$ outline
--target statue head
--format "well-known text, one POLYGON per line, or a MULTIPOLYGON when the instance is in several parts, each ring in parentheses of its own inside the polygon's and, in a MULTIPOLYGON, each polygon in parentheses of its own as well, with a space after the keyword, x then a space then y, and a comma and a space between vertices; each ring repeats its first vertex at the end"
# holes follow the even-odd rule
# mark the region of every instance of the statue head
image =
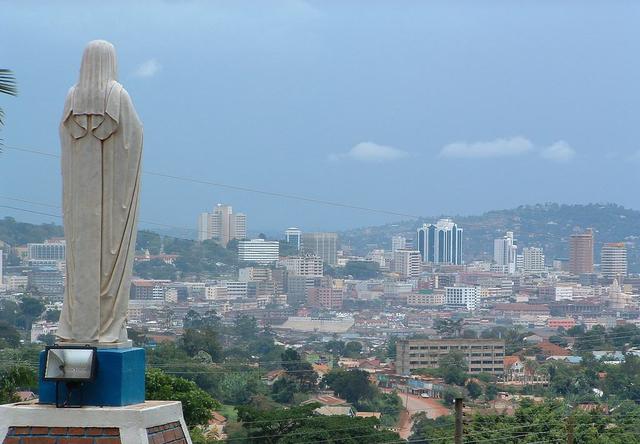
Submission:
POLYGON ((94 89, 103 89, 111 81, 117 80, 117 67, 115 47, 110 43, 103 40, 96 40, 89 42, 84 51, 80 71, 80 77, 77 85, 81 88, 94 89))

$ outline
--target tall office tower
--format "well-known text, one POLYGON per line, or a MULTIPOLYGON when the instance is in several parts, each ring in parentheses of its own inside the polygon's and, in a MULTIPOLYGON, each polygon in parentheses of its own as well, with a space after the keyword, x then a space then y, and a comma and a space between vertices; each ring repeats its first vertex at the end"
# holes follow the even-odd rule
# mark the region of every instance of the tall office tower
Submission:
POLYGON ((522 268, 525 273, 540 273, 545 271, 545 257, 542 248, 532 247, 523 248, 522 261, 522 268))
POLYGON ((198 227, 197 238, 200 242, 211 238, 210 231, 210 214, 206 212, 202 212, 198 217, 198 221, 197 225, 198 227))
POLYGON ((4 250, 0 249, 0 288, 2 288, 3 284, 3 251, 4 250))
POLYGON ((420 263, 421 259, 420 253, 418 250, 401 249, 394 251, 394 271, 406 278, 410 278, 419 277, 421 269, 420 263))
POLYGON ((450 219, 441 219, 435 224, 425 224, 417 230, 417 242, 422 261, 425 262, 449 264, 462 265, 462 254, 463 229, 450 219))
POLYGON ((295 227, 290 227, 285 232, 285 239, 286 243, 300 251, 301 245, 301 238, 302 234, 301 230, 295 227))
POLYGON ((227 205, 218 204, 214 209, 212 213, 201 213, 198 218, 198 240, 201 241, 211 239, 221 244, 226 247, 229 241, 233 239, 245 239, 247 231, 246 215, 242 213, 233 213, 232 207, 227 205))
POLYGON ((627 268, 627 251, 625 243, 605 243, 602 248, 601 255, 601 271, 604 276, 612 279, 616 278, 619 280, 627 276, 628 269, 627 268))
POLYGON ((392 237, 391 249, 392 253, 400 249, 405 249, 406 247, 406 243, 407 239, 404 236, 398 235, 392 237))
POLYGON ((239 239, 239 240, 247 238, 247 230, 246 215, 243 213, 236 213, 231 215, 230 224, 230 235, 231 239, 239 239))
POLYGON ((267 241, 263 239, 253 239, 251 240, 241 240, 238 244, 238 260, 244 262, 255 262, 261 264, 275 263, 279 257, 279 241, 267 241))
POLYGON ((499 239, 494 239, 494 261, 496 265, 502 269, 502 272, 512 274, 516 272, 516 257, 517 247, 514 243, 513 231, 508 231, 504 237, 499 239))
POLYGON ((321 258, 324 263, 334 266, 337 264, 337 234, 328 232, 314 232, 310 233, 302 233, 302 249, 308 252, 312 253, 321 258))
POLYGON ((578 275, 593 272, 594 242, 593 231, 590 227, 583 233, 570 235, 570 247, 569 270, 571 274, 578 275))

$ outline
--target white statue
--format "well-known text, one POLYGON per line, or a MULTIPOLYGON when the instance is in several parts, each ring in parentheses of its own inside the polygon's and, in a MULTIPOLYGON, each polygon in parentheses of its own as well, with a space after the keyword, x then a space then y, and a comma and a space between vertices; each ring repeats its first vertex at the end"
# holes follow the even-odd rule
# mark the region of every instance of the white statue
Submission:
POLYGON ((140 187, 142 143, 142 127, 128 94, 118 82, 115 49, 109 42, 97 40, 89 43, 84 52, 78 83, 70 89, 66 99, 60 130, 62 151, 63 201, 64 231, 66 240, 67 268, 66 292, 57 335, 59 340, 80 343, 127 343, 126 323, 132 266, 135 250, 137 218, 140 187))

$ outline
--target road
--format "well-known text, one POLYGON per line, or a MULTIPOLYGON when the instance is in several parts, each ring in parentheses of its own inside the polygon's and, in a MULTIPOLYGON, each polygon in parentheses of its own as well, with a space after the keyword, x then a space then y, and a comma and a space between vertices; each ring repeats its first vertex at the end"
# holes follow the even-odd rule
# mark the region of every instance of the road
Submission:
MULTIPOLYGON (((404 405, 405 409, 400 415, 397 428, 398 433, 402 439, 406 439, 411 435, 411 431, 413 424, 413 415, 421 412, 425 412, 428 418, 433 419, 442 416, 451 414, 451 411, 436 400, 431 398, 424 398, 415 395, 403 393, 397 393, 404 405)), ((387 392, 391 392, 391 390, 383 390, 387 392)))

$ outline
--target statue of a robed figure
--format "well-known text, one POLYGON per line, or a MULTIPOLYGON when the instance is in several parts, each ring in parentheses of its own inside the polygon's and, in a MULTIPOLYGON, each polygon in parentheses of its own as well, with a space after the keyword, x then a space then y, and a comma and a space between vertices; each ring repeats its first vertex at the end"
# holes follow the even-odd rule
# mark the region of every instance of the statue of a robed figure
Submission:
POLYGON ((140 184, 143 129, 128 93, 118 81, 115 48, 109 42, 97 40, 89 43, 84 52, 78 82, 67 94, 60 129, 62 152, 63 209, 67 272, 66 291, 57 334, 59 341, 79 343, 122 343, 127 341, 126 319, 135 246, 140 184))

